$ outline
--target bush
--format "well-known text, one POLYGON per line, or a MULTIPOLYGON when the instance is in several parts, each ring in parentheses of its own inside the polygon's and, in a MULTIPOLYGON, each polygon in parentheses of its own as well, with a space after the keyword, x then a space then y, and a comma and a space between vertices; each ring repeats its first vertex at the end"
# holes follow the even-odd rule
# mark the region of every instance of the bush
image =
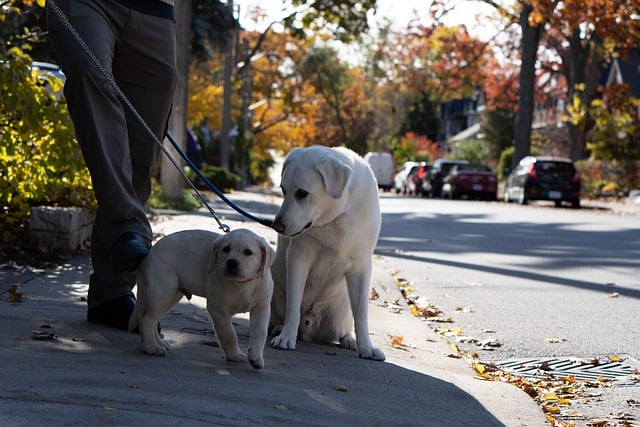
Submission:
POLYGON ((580 173, 582 189, 581 190, 582 196, 586 198, 594 198, 610 196, 614 196, 619 197, 628 195, 631 190, 636 189, 640 189, 640 161, 603 161, 583 160, 575 163, 580 173))
POLYGON ((13 47, 7 53, 0 66, 0 159, 0 236, 7 243, 26 230, 30 213, 30 207, 38 204, 65 206, 91 206, 95 204, 90 177, 84 163, 64 100, 59 100, 42 85, 42 78, 46 79, 49 88, 60 89, 62 82, 53 76, 35 76, 30 69, 31 58, 20 49, 13 47))
MULTIPOLYGON (((228 171, 222 167, 205 164, 203 164, 199 171, 214 185, 223 192, 230 192, 237 189, 241 182, 241 177, 228 171)), ((199 190, 209 190, 204 183, 192 170, 188 170, 187 173, 188 178, 192 181, 199 190)))

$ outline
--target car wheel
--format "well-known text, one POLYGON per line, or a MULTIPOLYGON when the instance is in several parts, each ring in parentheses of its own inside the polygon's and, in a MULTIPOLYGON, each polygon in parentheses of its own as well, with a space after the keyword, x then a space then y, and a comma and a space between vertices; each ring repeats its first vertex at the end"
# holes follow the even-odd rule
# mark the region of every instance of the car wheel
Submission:
POLYGON ((571 204, 573 209, 579 209, 581 205, 580 204, 580 200, 578 199, 574 199, 571 204))
POLYGON ((560 208, 562 205, 562 201, 560 200, 555 200, 554 203, 556 208, 560 208))

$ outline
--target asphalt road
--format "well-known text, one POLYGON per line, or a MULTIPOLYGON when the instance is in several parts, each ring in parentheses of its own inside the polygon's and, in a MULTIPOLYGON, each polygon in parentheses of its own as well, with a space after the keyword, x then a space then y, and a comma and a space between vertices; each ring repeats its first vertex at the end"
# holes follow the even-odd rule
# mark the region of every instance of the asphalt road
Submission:
MULTIPOLYGON (((606 358, 613 355, 640 361, 640 216, 619 216, 605 210, 557 208, 545 203, 522 206, 497 202, 456 201, 402 197, 381 193, 383 224, 376 253, 393 260, 400 276, 411 283, 415 295, 438 307, 464 333, 457 343, 462 350, 478 353, 484 361, 503 361, 511 359, 548 357, 563 358, 606 358), (499 346, 478 346, 491 341, 499 346)), ((640 398, 640 387, 626 387, 622 394, 640 398)))

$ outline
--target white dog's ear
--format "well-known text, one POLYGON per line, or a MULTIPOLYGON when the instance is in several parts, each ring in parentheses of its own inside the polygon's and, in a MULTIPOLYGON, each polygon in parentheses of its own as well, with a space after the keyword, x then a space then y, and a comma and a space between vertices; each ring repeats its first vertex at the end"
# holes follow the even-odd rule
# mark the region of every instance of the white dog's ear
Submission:
POLYGON ((322 178, 325 187, 328 193, 332 198, 337 199, 341 198, 346 186, 352 171, 350 167, 339 160, 331 157, 327 157, 315 166, 322 178))
POLYGON ((259 278, 262 278, 267 271, 272 265, 274 261, 276 252, 268 243, 265 239, 261 239, 262 261, 260 267, 260 271, 259 278))
POLYGON ((211 274, 214 270, 217 263, 217 256, 221 240, 223 239, 219 238, 216 238, 213 243, 211 247, 209 261, 208 274, 211 274))

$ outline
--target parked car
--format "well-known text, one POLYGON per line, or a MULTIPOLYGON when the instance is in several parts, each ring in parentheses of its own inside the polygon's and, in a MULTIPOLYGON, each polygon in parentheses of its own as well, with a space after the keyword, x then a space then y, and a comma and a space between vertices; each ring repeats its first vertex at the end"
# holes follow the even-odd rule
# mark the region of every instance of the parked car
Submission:
POLYGON ((464 160, 457 160, 443 159, 442 158, 436 160, 425 175, 422 184, 422 194, 434 197, 440 197, 442 190, 443 180, 449 173, 453 166, 461 164, 468 164, 468 161, 464 160))
POLYGON ((394 183, 393 179, 394 165, 394 160, 390 153, 382 152, 370 152, 365 154, 364 160, 368 162, 377 180, 378 186, 380 188, 384 191, 390 191, 394 183))
POLYGON ((407 178, 406 189, 406 194, 413 195, 423 195, 422 183, 425 175, 427 174, 431 167, 430 163, 426 163, 422 162, 417 166, 412 169, 407 178))
POLYGON ((497 176, 488 166, 480 164, 457 164, 452 167, 449 173, 443 180, 443 184, 441 194, 442 198, 458 199, 463 197, 480 199, 485 200, 497 200, 497 185, 498 181, 497 176))
POLYGON ((58 65, 44 62, 33 61, 31 64, 31 70, 34 71, 38 79, 39 84, 46 88, 51 93, 59 99, 62 94, 62 88, 66 79, 66 77, 58 65), (59 84, 52 85, 51 77, 59 79, 59 84))
POLYGON ((407 180, 410 173, 414 171, 419 167, 420 163, 412 161, 408 161, 403 164, 403 168, 395 174, 394 179, 394 190, 399 194, 406 194, 407 190, 407 180))
POLYGON ((580 176, 572 161, 568 159, 553 157, 539 157, 527 156, 522 159, 517 166, 508 176, 505 187, 504 198, 505 202, 517 201, 521 204, 526 204, 530 200, 541 200, 554 201, 556 207, 560 207, 563 202, 569 202, 575 208, 580 208, 580 197, 581 185, 580 176))

